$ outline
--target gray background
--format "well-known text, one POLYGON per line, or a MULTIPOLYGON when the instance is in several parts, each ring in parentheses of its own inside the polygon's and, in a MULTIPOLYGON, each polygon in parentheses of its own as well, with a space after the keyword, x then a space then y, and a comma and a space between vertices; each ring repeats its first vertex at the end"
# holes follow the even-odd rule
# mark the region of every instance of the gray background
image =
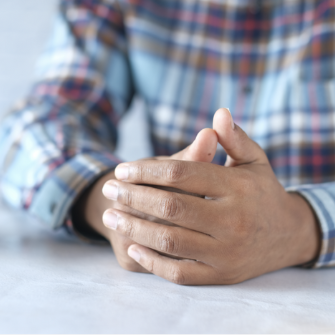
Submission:
MULTIPOLYGON (((265 275, 234 286, 198 287, 184 287, 175 285, 155 276, 126 272, 119 267, 111 249, 85 244, 69 236, 63 231, 49 232, 24 213, 15 212, 0 207, 0 333, 270 333, 335 333, 335 271, 331 269, 314 271, 292 268, 265 275)), ((24 96, 32 79, 34 61, 47 38, 52 20, 55 0, 0 0, 0 111, 4 112, 18 99, 24 96)), ((147 144, 147 129, 143 119, 143 108, 139 102, 122 125, 120 151, 125 159, 134 159, 146 156, 149 152, 147 144)))

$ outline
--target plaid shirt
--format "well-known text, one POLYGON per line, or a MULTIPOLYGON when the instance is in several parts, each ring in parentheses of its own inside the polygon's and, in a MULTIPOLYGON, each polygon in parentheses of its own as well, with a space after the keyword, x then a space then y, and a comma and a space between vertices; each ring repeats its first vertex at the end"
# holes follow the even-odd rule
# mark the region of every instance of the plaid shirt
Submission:
MULTIPOLYGON (((5 200, 17 208, 22 208, 35 215, 52 228, 61 227, 70 215, 72 205, 85 188, 100 176, 115 167, 120 162, 113 154, 117 138, 118 122, 127 109, 134 94, 142 96, 145 101, 155 155, 170 155, 188 146, 203 127, 211 127, 214 112, 221 106, 229 107, 236 122, 264 149, 279 180, 289 190, 298 192, 308 201, 318 217, 321 229, 321 251, 315 267, 335 265, 335 0, 251 1, 247 0, 63 0, 52 37, 38 63, 36 84, 23 104, 7 115, 0 127, 0 163, 2 167, 2 190, 5 200)), ((214 163, 224 164, 225 152, 218 151, 214 163)))

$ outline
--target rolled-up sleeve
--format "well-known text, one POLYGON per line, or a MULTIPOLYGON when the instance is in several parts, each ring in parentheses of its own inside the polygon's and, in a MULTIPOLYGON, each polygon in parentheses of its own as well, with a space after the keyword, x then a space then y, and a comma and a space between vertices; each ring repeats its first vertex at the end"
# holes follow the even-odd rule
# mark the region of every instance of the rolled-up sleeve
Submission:
POLYGON ((5 116, 0 125, 0 148, 1 190, 4 200, 13 207, 23 209, 37 217, 47 226, 54 229, 63 225, 67 218, 70 210, 78 196, 101 175, 111 170, 120 162, 113 154, 117 141, 117 127, 118 121, 128 108, 133 95, 133 87, 127 55, 127 46, 123 24, 122 14, 116 1, 81 1, 63 0, 60 5, 59 15, 56 21, 52 36, 37 64, 36 82, 26 100, 5 116))

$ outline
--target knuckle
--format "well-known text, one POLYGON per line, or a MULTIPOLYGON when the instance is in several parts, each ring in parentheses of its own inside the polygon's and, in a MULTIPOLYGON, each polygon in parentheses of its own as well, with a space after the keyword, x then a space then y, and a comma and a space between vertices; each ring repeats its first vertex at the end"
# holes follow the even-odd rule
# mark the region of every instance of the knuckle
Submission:
POLYGON ((123 188, 121 189, 119 189, 120 194, 119 196, 120 200, 121 198, 122 204, 127 206, 132 207, 133 203, 132 198, 132 192, 130 190, 123 188))
POLYGON ((174 283, 179 285, 183 285, 186 284, 186 278, 181 268, 177 266, 173 266, 171 270, 170 271, 170 281, 174 283))
POLYGON ((183 211, 183 207, 184 207, 180 199, 175 195, 170 195, 170 196, 163 198, 161 201, 160 207, 161 217, 166 220, 171 220, 175 219, 180 218, 181 214, 183 211))
POLYGON ((145 175, 146 167, 145 162, 140 161, 139 164, 134 167, 133 166, 132 173, 133 175, 135 180, 142 181, 146 174, 145 175))
POLYGON ((174 234, 166 230, 162 233, 162 235, 158 241, 158 246, 159 250, 165 253, 170 254, 174 254, 178 253, 179 248, 179 244, 178 237, 174 234))
POLYGON ((122 225, 121 225, 123 228, 123 233, 128 237, 131 239, 133 239, 135 235, 135 224, 133 220, 123 220, 122 225))
POLYGON ((173 161, 168 164, 166 168, 166 178, 168 183, 173 184, 179 183, 185 174, 186 176, 186 165, 184 162, 180 161, 173 161))

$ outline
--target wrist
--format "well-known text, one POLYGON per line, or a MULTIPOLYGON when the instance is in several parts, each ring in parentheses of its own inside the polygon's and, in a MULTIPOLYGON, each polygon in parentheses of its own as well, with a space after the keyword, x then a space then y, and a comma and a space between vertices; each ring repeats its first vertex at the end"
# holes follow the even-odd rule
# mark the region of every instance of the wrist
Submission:
POLYGON ((293 214, 293 225, 295 234, 291 235, 293 236, 292 243, 295 257, 294 258, 294 265, 302 265, 310 263, 317 259, 320 251, 320 228, 317 217, 308 202, 298 193, 289 193, 293 214))
POLYGON ((107 209, 112 207, 112 201, 107 199, 103 194, 102 191, 104 185, 108 180, 115 179, 114 171, 108 173, 96 181, 92 187, 88 195, 87 199, 87 203, 85 209, 85 217, 86 221, 90 226, 93 229, 101 235, 105 237, 106 239, 111 240, 111 230, 106 227, 103 223, 102 218, 103 214, 107 209))
POLYGON ((105 198, 102 193, 102 189, 105 182, 111 179, 115 179, 114 172, 109 172, 94 182, 81 196, 77 201, 72 210, 73 222, 76 222, 76 230, 87 237, 100 235, 110 241, 111 239, 111 231, 103 225, 102 218, 104 211, 112 206, 111 201, 105 198))

